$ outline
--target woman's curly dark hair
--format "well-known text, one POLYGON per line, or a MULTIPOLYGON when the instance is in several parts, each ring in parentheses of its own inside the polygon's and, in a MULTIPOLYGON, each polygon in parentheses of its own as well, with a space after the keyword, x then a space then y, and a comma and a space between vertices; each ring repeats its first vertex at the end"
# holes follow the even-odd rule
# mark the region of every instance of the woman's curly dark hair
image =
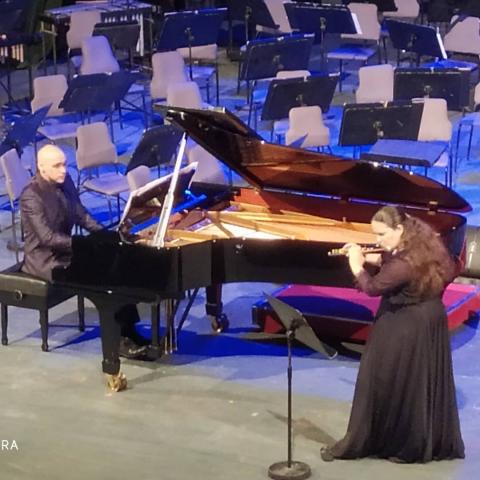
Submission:
POLYGON ((425 298, 441 294, 445 287, 453 278, 455 267, 454 263, 443 241, 438 233, 434 231, 430 225, 416 217, 406 214, 400 209, 390 206, 386 206, 381 209, 373 216, 372 221, 381 222, 393 229, 402 224, 404 230, 400 242, 399 248, 407 262, 411 265, 414 276, 412 287, 420 297, 425 298))

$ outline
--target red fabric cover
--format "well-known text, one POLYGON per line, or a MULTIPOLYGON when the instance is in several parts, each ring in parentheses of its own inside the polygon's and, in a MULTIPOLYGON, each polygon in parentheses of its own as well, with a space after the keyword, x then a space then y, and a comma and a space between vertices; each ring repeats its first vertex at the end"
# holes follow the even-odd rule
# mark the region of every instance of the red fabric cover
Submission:
MULTIPOLYGON (((379 297, 369 297, 357 289, 303 285, 289 285, 276 293, 277 297, 301 311, 319 336, 339 338, 351 341, 364 342, 368 336, 380 299, 379 297)), ((471 311, 480 310, 480 286, 452 283, 444 293, 443 301, 447 309, 450 330, 455 328, 468 319, 471 311)), ((283 329, 267 304, 267 308, 260 309, 259 321, 263 323, 263 331, 271 333, 278 333, 283 329)))

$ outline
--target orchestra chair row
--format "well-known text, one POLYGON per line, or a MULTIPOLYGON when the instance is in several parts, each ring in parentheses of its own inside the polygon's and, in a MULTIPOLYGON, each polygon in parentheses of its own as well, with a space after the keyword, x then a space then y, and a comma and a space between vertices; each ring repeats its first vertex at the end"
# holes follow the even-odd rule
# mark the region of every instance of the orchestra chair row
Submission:
POLYGON ((363 62, 364 66, 377 52, 378 58, 378 63, 382 63, 380 44, 381 26, 378 20, 378 9, 375 4, 359 3, 349 3, 348 8, 352 13, 356 15, 362 33, 358 34, 341 34, 341 40, 349 42, 327 53, 328 60, 338 60, 340 77, 339 82, 339 91, 342 92, 342 86, 343 68, 344 62, 351 61, 363 62))
MULTIPOLYGON (((50 308, 54 307, 76 295, 73 291, 59 287, 45 280, 21 272, 21 263, 18 263, 0 273, 0 307, 1 327, 2 345, 8 345, 8 307, 11 306, 35 310, 39 311, 39 318, 42 340, 41 349, 46 352, 49 348, 48 344, 49 312, 50 308)), ((84 315, 84 297, 79 295, 77 304, 78 310, 78 327, 81 332, 85 330, 84 315)))

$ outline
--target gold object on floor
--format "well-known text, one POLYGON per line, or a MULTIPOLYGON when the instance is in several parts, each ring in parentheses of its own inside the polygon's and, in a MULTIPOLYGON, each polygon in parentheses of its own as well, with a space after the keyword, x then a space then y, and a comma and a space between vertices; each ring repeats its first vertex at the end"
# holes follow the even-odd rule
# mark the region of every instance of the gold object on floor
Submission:
POLYGON ((124 390, 127 388, 127 381, 126 377, 123 373, 119 372, 118 374, 114 375, 106 375, 107 379, 107 384, 108 388, 112 391, 117 392, 124 390))

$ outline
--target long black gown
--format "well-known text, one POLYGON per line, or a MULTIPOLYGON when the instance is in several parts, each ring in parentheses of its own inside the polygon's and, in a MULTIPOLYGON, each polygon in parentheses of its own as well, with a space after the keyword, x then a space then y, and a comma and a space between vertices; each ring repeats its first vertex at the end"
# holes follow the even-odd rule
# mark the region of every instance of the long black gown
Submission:
POLYGON ((371 456, 406 462, 427 462, 433 460, 464 458, 464 446, 461 436, 456 399, 446 312, 439 296, 425 300, 418 297, 410 286, 412 279, 411 267, 400 254, 386 256, 378 275, 372 276, 363 271, 357 279, 360 289, 372 296, 382 295, 382 299, 373 329, 368 339, 360 364, 348 428, 345 437, 330 448, 333 457, 348 459, 371 456))

